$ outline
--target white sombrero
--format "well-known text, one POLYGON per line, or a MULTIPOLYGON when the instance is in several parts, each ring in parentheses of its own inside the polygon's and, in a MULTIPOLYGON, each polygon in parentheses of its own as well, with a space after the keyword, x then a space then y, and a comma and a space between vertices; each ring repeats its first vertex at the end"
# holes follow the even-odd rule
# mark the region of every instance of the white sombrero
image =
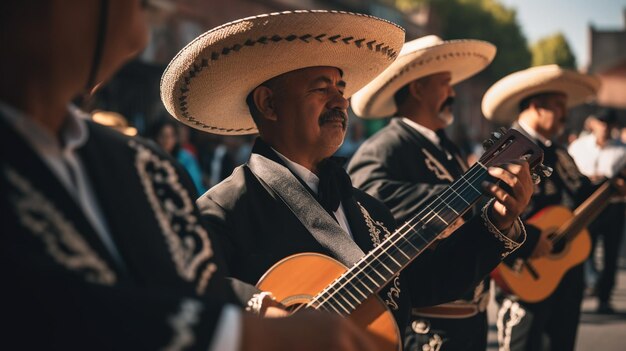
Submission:
POLYGON ((542 93, 558 92, 567 95, 567 107, 569 108, 580 104, 593 97, 597 92, 600 86, 600 80, 593 76, 562 68, 557 65, 544 65, 530 68, 510 74, 501 79, 489 88, 482 99, 482 111, 486 118, 500 124, 508 125, 517 119, 519 112, 519 106, 522 100, 531 96, 542 93))
POLYGON ((496 51, 495 46, 485 41, 473 40, 460 40, 444 41, 435 35, 430 35, 405 43, 396 61, 379 76, 362 89, 353 95, 351 102, 352 109, 357 116, 365 118, 375 118, 388 117, 396 113, 397 109, 393 96, 397 91, 410 82, 426 76, 441 72, 451 72, 451 84, 456 84, 474 75, 484 69, 494 58, 496 51))
POLYGON ((347 98, 374 78, 395 60, 404 40, 404 30, 395 24, 372 16, 338 11, 303 10, 268 14, 246 18, 225 24, 202 34, 179 52, 166 69, 161 80, 161 96, 166 108, 175 118, 192 127, 216 134, 233 135, 253 134, 257 132, 246 102, 247 95, 260 84, 281 74, 306 67, 327 66, 340 68, 347 85, 344 93, 347 98))

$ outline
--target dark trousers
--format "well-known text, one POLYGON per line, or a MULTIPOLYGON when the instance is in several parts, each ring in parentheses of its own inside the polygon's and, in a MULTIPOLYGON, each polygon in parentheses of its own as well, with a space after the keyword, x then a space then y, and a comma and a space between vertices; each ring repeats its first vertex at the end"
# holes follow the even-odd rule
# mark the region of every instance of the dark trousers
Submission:
POLYGON ((588 228, 592 238, 592 256, 597 245, 599 236, 602 237, 603 249, 603 268, 600 272, 599 278, 595 286, 596 291, 600 302, 608 302, 615 284, 618 257, 623 235, 626 204, 622 203, 615 203, 609 205, 588 228))
POLYGON ((481 312, 472 317, 459 319, 427 318, 412 317, 412 323, 407 329, 405 335, 405 351, 454 351, 458 350, 469 351, 485 351, 487 346, 487 335, 488 329, 486 313, 481 312), (420 327, 417 327, 415 323, 419 323, 420 327))
POLYGON ((499 309, 497 317, 498 339, 500 350, 533 351, 553 350, 564 351, 574 350, 580 313, 580 309, 583 293, 583 265, 578 265, 570 270, 564 277, 554 293, 545 300, 538 303, 527 303, 520 301, 516 301, 515 297, 498 295, 499 309))

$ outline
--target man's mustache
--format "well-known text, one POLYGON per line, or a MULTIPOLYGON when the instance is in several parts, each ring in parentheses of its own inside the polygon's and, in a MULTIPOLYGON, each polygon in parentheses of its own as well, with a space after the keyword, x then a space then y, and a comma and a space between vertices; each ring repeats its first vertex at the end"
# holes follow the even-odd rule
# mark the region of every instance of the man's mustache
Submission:
POLYGON ((444 110, 447 106, 448 107, 452 108, 452 106, 454 103, 454 97, 450 96, 443 102, 443 103, 441 107, 440 108, 440 112, 444 110))
POLYGON ((320 126, 328 122, 335 122, 339 120, 340 120, 342 124, 342 128, 345 129, 346 127, 347 122, 347 118, 348 118, 346 113, 340 110, 330 110, 325 112, 320 116, 319 120, 319 124, 320 126))

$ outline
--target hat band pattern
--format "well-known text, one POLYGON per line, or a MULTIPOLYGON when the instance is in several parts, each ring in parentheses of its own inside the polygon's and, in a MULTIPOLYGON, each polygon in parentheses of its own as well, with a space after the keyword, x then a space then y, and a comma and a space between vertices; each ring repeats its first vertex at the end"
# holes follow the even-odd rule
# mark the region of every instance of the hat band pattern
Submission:
POLYGON ((343 44, 348 45, 353 44, 358 48, 366 48, 371 51, 386 55, 390 60, 394 60, 397 56, 397 52, 383 42, 377 43, 377 39, 368 41, 365 37, 357 40, 352 36, 349 36, 320 34, 315 36, 311 34, 297 35, 291 34, 283 37, 279 35, 267 36, 262 36, 257 39, 247 39, 243 44, 236 44, 230 47, 225 47, 220 51, 213 51, 209 58, 205 58, 199 59, 200 63, 194 63, 183 78, 183 82, 180 88, 181 96, 178 97, 181 114, 191 123, 204 129, 226 132, 246 132, 256 130, 256 127, 246 128, 225 128, 207 125, 189 114, 187 104, 187 99, 191 80, 197 76, 204 68, 208 67, 210 61, 217 61, 222 57, 237 52, 246 47, 250 47, 254 46, 258 43, 264 45, 276 43, 283 41, 291 42, 297 40, 308 44, 314 42, 333 44, 343 44))
POLYGON ((427 58, 418 60, 411 63, 402 68, 398 73, 391 77, 388 81, 384 83, 382 87, 377 90, 367 102, 365 105, 365 109, 366 111, 370 109, 372 104, 375 102, 377 96, 389 86, 402 76, 410 71, 416 67, 429 63, 433 60, 444 60, 449 58, 453 58, 470 57, 470 56, 477 57, 484 59, 486 61, 491 60, 486 56, 476 52, 461 52, 457 51, 457 52, 446 53, 432 57, 432 56, 427 58))

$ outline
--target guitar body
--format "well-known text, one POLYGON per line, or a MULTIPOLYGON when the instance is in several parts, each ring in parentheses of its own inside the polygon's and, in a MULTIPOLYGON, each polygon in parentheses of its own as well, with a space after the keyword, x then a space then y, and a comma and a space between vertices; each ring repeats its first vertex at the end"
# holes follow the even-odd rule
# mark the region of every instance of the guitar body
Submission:
MULTIPOLYGON (((257 287, 262 290, 272 292, 276 299, 289 308, 308 303, 312 298, 323 290, 348 269, 345 266, 333 259, 323 255, 314 253, 303 253, 287 257, 270 268, 258 282, 257 287)), ((393 315, 377 295, 372 295, 359 306, 348 318, 357 325, 367 331, 375 342, 378 350, 396 351, 401 349, 401 337, 393 315)))
MULTIPOLYGON (((537 259, 528 259, 526 264, 522 264, 523 260, 517 260, 513 267, 503 262, 492 272, 492 277, 498 285, 508 292, 517 295, 522 301, 533 303, 542 301, 552 294, 567 271, 581 263, 589 256, 591 248, 591 239, 587 230, 583 229, 559 251, 537 259)), ((567 208, 560 206, 550 206, 538 213, 526 222, 546 231, 554 232, 562 225, 574 217, 573 213, 567 208)))

